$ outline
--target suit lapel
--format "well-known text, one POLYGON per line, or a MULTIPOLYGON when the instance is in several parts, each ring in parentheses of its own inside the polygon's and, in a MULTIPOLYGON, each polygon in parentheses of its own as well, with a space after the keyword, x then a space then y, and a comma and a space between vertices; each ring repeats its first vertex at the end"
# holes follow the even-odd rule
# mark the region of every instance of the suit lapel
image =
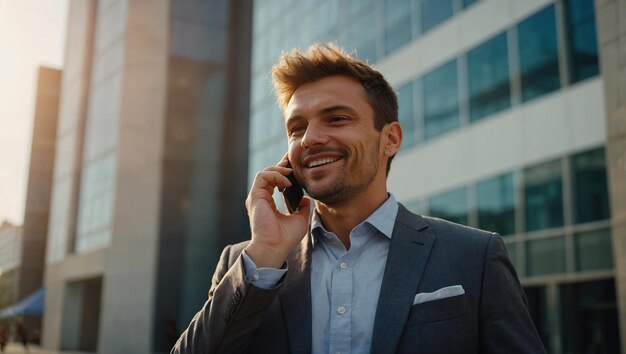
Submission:
POLYGON ((283 314, 285 319, 286 327, 291 353, 311 353, 312 320, 311 306, 311 268, 311 254, 312 248, 310 230, 299 246, 292 254, 288 261, 289 270, 280 294, 286 294, 286 296, 280 296, 283 314))
POLYGON ((398 344, 416 292, 424 271, 436 237, 433 233, 428 231, 428 227, 422 217, 411 213, 400 204, 394 228, 380 292, 372 337, 371 353, 394 353, 398 344))

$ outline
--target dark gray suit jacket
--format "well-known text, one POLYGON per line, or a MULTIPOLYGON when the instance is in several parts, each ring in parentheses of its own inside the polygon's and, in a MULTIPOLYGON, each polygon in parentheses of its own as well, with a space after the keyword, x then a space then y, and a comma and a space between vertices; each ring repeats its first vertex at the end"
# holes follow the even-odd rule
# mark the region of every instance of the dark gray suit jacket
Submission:
MULTIPOLYGON (((394 228, 379 298, 372 337, 371 353, 545 353, 543 346, 529 315, 525 296, 514 269, 508 258, 504 244, 498 235, 462 226, 442 220, 413 214, 400 205, 394 228), (416 293, 427 293, 453 285, 462 285, 466 294, 413 305, 416 293)), ((263 290, 247 284, 244 277, 244 267, 240 254, 247 243, 228 246, 223 252, 215 273, 207 302, 194 318, 173 349, 173 353, 311 353, 311 243, 309 234, 288 259, 289 269, 282 284, 275 289, 263 290)))

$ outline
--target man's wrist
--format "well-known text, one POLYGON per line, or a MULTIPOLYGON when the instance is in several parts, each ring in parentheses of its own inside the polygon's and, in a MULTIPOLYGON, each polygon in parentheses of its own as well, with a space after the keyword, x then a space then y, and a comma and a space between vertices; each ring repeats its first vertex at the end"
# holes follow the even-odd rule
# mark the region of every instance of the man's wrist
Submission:
POLYGON ((277 248, 256 243, 253 241, 246 247, 245 251, 250 258, 255 264, 259 268, 273 268, 278 269, 282 267, 286 261, 287 255, 280 250, 275 249, 277 248))

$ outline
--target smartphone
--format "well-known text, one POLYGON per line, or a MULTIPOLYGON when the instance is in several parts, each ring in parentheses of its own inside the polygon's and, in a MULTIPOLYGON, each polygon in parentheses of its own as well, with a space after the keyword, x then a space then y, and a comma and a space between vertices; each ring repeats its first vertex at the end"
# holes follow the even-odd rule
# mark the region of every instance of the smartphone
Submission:
MULTIPOLYGON (((292 214, 296 211, 304 195, 302 187, 296 179, 293 172, 287 176, 289 180, 292 184, 290 187, 285 188, 282 192, 284 202, 289 213, 292 214)), ((287 167, 291 168, 291 164, 288 163, 287 167)))

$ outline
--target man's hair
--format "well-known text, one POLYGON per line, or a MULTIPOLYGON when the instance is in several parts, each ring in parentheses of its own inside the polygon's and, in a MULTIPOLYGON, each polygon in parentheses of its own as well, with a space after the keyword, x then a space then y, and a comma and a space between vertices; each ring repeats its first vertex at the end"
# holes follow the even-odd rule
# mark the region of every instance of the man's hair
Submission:
MULTIPOLYGON (((374 113, 374 128, 380 132, 385 124, 398 121, 398 107, 397 96, 382 74, 371 66, 349 55, 342 49, 332 44, 322 44, 318 43, 311 46, 305 52, 295 49, 288 53, 283 53, 279 61, 272 69, 272 77, 276 96, 278 104, 283 112, 297 88, 305 84, 311 83, 327 77, 338 75, 346 76, 358 80, 366 91, 366 98, 374 113)), ((388 173, 393 155, 387 162, 387 175, 388 173)))

